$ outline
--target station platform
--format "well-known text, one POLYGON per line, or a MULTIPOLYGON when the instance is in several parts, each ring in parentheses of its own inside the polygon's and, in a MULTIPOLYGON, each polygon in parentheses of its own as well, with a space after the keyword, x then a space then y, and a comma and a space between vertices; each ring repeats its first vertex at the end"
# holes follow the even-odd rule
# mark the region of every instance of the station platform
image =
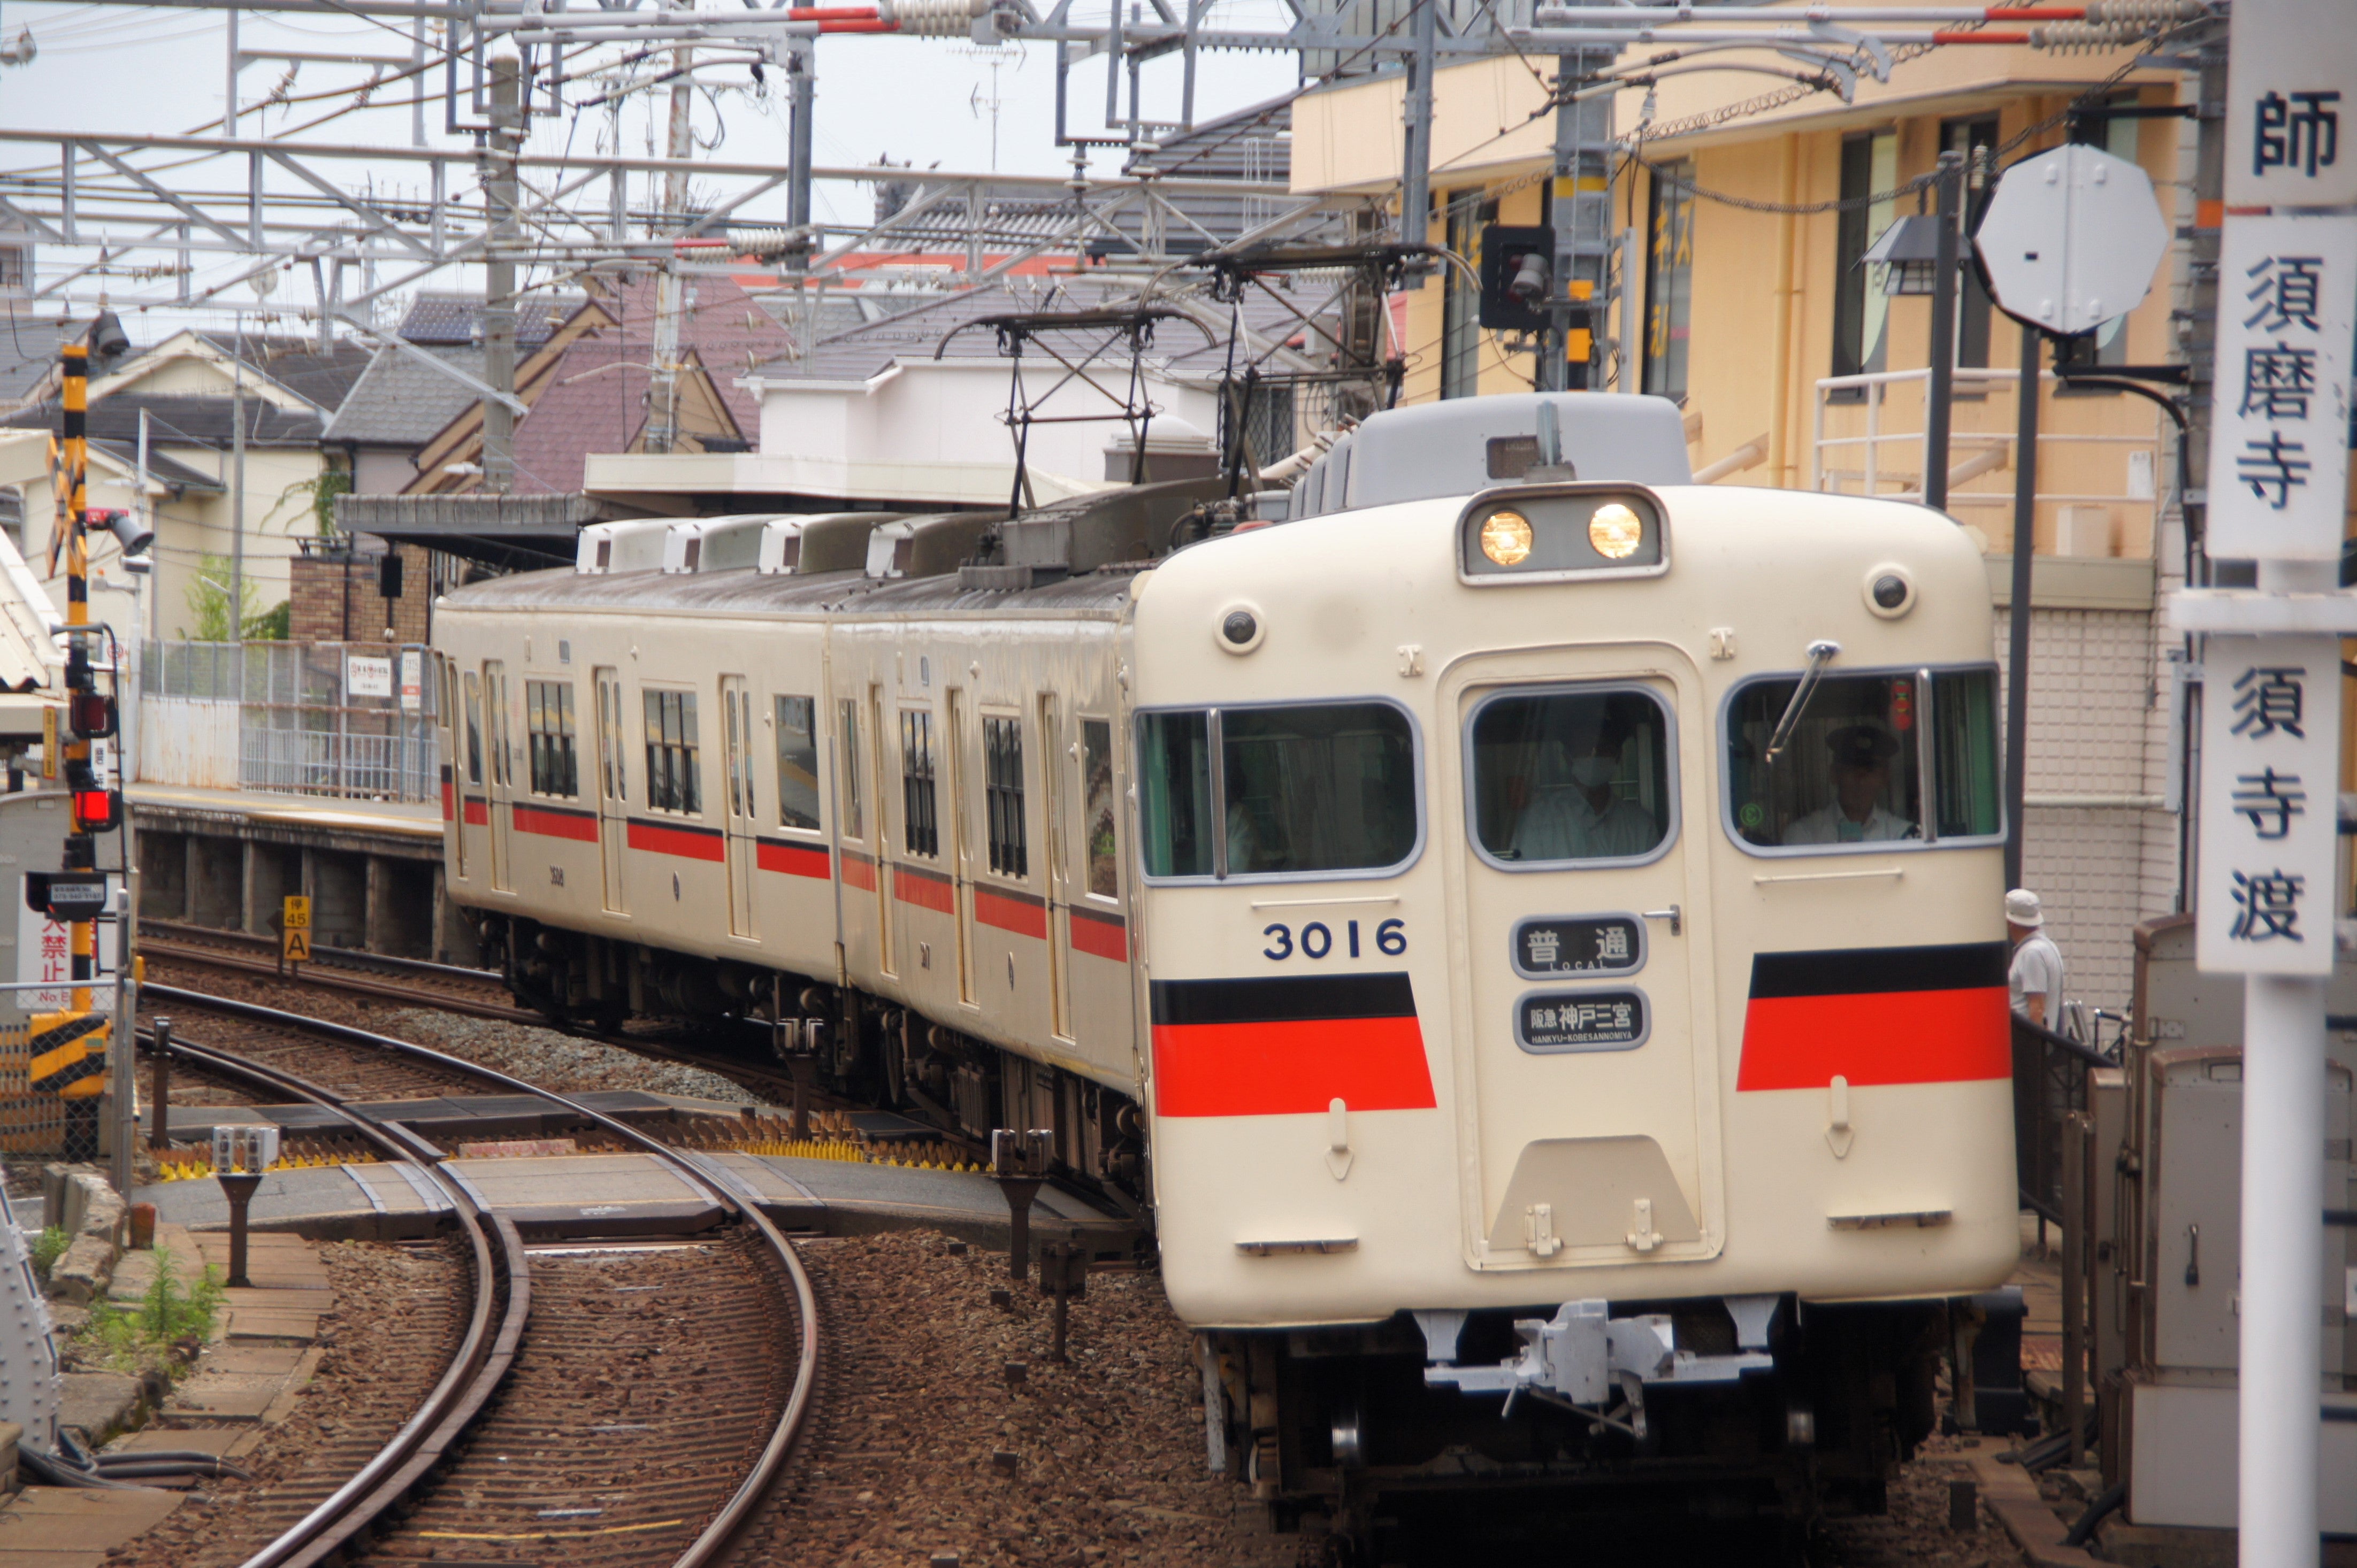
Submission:
POLYGON ((443 823, 438 800, 412 803, 137 782, 124 791, 139 844, 142 916, 259 934, 272 932, 284 896, 308 891, 314 901, 314 939, 323 943, 410 958, 470 961, 471 937, 460 927, 442 886, 443 823))

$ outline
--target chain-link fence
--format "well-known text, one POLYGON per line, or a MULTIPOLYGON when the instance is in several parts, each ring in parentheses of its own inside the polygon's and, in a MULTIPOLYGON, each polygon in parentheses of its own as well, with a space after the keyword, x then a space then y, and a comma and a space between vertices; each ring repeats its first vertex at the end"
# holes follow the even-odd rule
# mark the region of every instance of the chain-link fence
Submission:
POLYGON ((421 802, 439 800, 435 697, 426 650, 414 645, 269 642, 246 643, 151 642, 145 646, 143 697, 165 703, 237 703, 237 779, 241 788, 337 798, 421 802))

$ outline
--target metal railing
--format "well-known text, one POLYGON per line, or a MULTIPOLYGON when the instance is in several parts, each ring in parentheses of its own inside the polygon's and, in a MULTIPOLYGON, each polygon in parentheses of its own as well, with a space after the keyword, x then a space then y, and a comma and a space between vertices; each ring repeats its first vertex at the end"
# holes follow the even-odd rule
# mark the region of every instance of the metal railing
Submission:
POLYGON ((151 642, 145 647, 143 698, 167 703, 237 703, 238 708, 237 771, 239 787, 273 792, 411 803, 432 801, 439 798, 439 757, 435 727, 435 689, 425 650, 415 645, 267 642, 246 643, 151 642), (414 691, 404 696, 404 673, 416 676, 414 691))
POLYGON ((2066 1222, 2063 1197, 2064 1118, 2090 1110, 2089 1073, 2119 1064, 2098 1051, 2014 1013, 2010 1015, 2018 1187, 2021 1207, 2059 1224, 2066 1222))
MULTIPOLYGON (((1817 380, 1808 484, 1814 490, 1921 501, 1929 453, 1924 414, 1930 376, 1929 368, 1829 377, 1817 380), (1837 400, 1845 392, 1857 394, 1856 401, 1837 400)), ((2037 499, 2040 503, 2082 504, 2145 510, 2156 532, 2167 481, 2160 413, 2138 402, 2132 418, 2152 421, 2149 432, 2067 430, 2061 410, 2075 414, 2111 406, 2108 400, 2055 400, 2052 392, 2061 384, 2050 371, 2040 375, 2045 395, 2038 439, 2042 479, 2037 499), (2094 448, 2118 454, 2120 479, 2115 489, 2071 491, 2051 487, 2062 471, 2055 457, 2073 448, 2094 448)), ((2018 369, 1960 367, 1953 372, 1958 393, 2005 393, 2004 401, 1958 403, 1951 439, 1949 510, 1961 514, 1974 509, 2010 509, 2013 500, 2018 369), (1993 488, 1973 488, 1984 476, 2005 475, 1993 488)))

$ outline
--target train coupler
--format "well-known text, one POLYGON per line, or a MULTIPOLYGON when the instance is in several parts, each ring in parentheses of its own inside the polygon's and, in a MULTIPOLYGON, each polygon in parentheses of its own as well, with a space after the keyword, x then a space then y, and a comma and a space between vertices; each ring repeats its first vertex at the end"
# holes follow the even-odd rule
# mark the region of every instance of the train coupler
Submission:
POLYGON ((1734 1296, 1725 1300, 1738 1330, 1738 1350, 1732 1355, 1701 1354, 1677 1348, 1673 1320, 1667 1314, 1611 1317, 1609 1301, 1592 1299, 1564 1302, 1551 1319, 1516 1319, 1512 1325, 1523 1345, 1516 1355, 1493 1365, 1457 1366, 1457 1345, 1468 1315, 1464 1310, 1416 1311, 1414 1316, 1424 1334, 1430 1360, 1423 1374, 1427 1387, 1455 1386, 1468 1395, 1504 1393, 1503 1419, 1523 1393, 1573 1410, 1592 1422, 1621 1427, 1641 1439, 1645 1435, 1643 1390, 1648 1384, 1727 1382, 1775 1367, 1766 1341, 1777 1304, 1775 1296, 1734 1296), (1617 1392, 1623 1403, 1608 1411, 1605 1405, 1617 1392))

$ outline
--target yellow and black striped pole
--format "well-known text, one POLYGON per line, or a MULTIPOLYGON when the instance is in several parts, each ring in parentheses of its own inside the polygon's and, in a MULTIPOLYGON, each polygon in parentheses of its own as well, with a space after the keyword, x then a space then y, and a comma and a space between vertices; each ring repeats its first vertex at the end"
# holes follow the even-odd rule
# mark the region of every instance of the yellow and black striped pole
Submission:
MULTIPOLYGON (((87 409, 88 343, 77 340, 61 349, 61 433, 68 492, 66 552, 68 650, 65 685, 68 701, 95 685, 83 630, 89 624, 87 559, 87 409)), ((70 725, 59 726, 72 813, 61 868, 70 873, 95 871, 95 839, 81 811, 84 795, 79 782, 88 771, 91 746, 70 725)), ((66 1152, 70 1160, 97 1157, 97 1094, 103 1089, 104 1078, 96 1074, 67 1089, 66 1152)), ((77 918, 69 925, 71 990, 68 1015, 78 1017, 91 1010, 91 983, 95 973, 95 922, 77 918)))

